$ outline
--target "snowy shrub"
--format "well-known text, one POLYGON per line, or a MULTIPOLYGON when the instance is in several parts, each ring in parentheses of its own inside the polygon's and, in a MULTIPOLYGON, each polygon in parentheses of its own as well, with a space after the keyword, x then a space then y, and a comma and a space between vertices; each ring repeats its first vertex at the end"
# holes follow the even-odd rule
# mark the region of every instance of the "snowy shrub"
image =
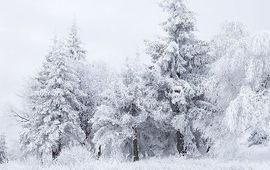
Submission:
POLYGON ((252 132, 248 140, 249 144, 249 146, 258 145, 264 145, 268 144, 269 140, 269 133, 266 132, 262 130, 256 130, 252 132))
POLYGON ((94 154, 93 153, 88 151, 85 147, 81 147, 77 146, 79 147, 75 147, 63 149, 63 150, 59 156, 54 164, 63 165, 74 165, 79 164, 83 162, 89 162, 96 158, 94 156, 94 154))

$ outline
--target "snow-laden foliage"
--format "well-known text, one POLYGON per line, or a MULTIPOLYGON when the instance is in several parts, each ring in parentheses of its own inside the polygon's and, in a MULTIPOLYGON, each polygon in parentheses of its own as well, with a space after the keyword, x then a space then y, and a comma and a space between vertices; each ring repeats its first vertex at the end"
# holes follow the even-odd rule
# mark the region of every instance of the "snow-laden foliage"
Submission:
POLYGON ((215 37, 211 44, 212 49, 211 52, 211 58, 214 62, 211 64, 210 75, 206 84, 208 90, 207 94, 210 99, 214 102, 223 110, 227 108, 231 100, 235 98, 239 92, 241 87, 245 80, 245 71, 249 61, 248 56, 248 34, 245 27, 241 23, 235 22, 229 22, 224 25, 221 33, 215 37))
POLYGON ((29 153, 34 153, 40 155, 55 152, 59 154, 61 148, 76 144, 81 143, 85 136, 80 126, 79 111, 84 107, 78 100, 77 96, 81 96, 85 95, 79 88, 79 78, 77 73, 71 64, 72 60, 67 57, 63 43, 55 41, 49 53, 46 57, 46 59, 40 72, 34 79, 31 88, 32 91, 28 94, 29 109, 31 117, 29 117, 29 121, 24 125, 25 131, 22 135, 21 139, 23 144, 23 150, 29 153))
POLYGON ((7 155, 7 151, 6 140, 4 135, 0 135, 0 164, 4 163, 8 161, 7 155))
POLYGON ((143 106, 143 98, 142 81, 140 76, 140 72, 139 65, 136 65, 135 59, 133 62, 127 62, 124 69, 117 79, 116 79, 111 83, 111 87, 104 91, 102 95, 102 100, 91 122, 93 122, 93 129, 95 132, 93 141, 96 145, 97 149, 101 145, 103 156, 112 156, 116 157, 119 156, 125 159, 131 158, 132 142, 133 137, 136 135, 139 127, 146 119, 146 112, 143 106))
POLYGON ((87 59, 86 58, 86 51, 81 47, 82 43, 78 35, 78 29, 75 23, 74 23, 71 28, 70 32, 66 41, 66 47, 67 53, 66 55, 70 58, 74 60, 78 60, 78 61, 87 59))
POLYGON ((110 74, 105 64, 100 63, 90 64, 86 61, 86 52, 81 45, 80 39, 77 32, 77 27, 73 25, 67 39, 63 42, 55 40, 40 71, 29 83, 24 94, 24 109, 15 114, 23 124, 24 131, 21 136, 22 149, 26 154, 30 153, 39 156, 44 156, 50 153, 55 158, 59 155, 62 149, 78 144, 83 145, 90 149, 94 149, 92 141, 93 133, 91 132, 92 126, 90 120, 93 116, 101 100, 101 94, 104 89, 108 87, 110 80, 111 82, 110 74))
POLYGON ((240 90, 237 96, 230 104, 226 111, 226 119, 231 130, 235 133, 240 137, 246 134, 254 133, 256 129, 265 131, 269 134, 270 116, 270 101, 269 88, 270 78, 269 80, 270 73, 269 64, 270 60, 269 56, 270 44, 270 39, 268 34, 264 33, 253 36, 250 38, 249 45, 249 61, 245 71, 245 81, 240 90))
POLYGON ((67 38, 65 42, 65 48, 66 56, 71 59, 72 63, 77 74, 79 79, 79 84, 78 89, 82 91, 84 95, 77 95, 78 102, 83 106, 79 111, 79 116, 81 129, 85 132, 85 139, 83 143, 84 145, 88 146, 88 148, 92 149, 93 145, 91 141, 92 136, 91 131, 92 125, 90 121, 92 117, 100 100, 100 94, 106 87, 109 81, 109 73, 106 66, 100 63, 93 64, 89 64, 86 59, 86 51, 83 49, 81 41, 78 34, 78 29, 76 25, 77 24, 73 24, 67 38))
POLYGON ((96 63, 94 64, 81 64, 79 70, 79 72, 81 80, 80 86, 86 95, 87 96, 82 96, 81 101, 85 106, 85 108, 80 114, 80 119, 81 127, 85 133, 86 137, 84 144, 90 146, 91 148, 89 149, 94 149, 93 146, 94 148, 92 141, 93 133, 91 132, 92 126, 92 122, 90 121, 93 117, 97 109, 97 107, 100 103, 102 98, 102 94, 105 89, 109 88, 110 82, 112 80, 112 76, 107 67, 104 63, 96 63))
POLYGON ((267 145, 269 141, 269 133, 266 132, 266 131, 258 129, 258 130, 253 131, 250 136, 248 140, 249 144, 249 146, 258 145, 267 145))
MULTIPOLYGON (((205 66, 208 62, 207 54, 209 50, 207 43, 206 43, 195 38, 194 32, 196 31, 194 14, 190 11, 189 11, 182 0, 165 0, 161 5, 168 16, 167 20, 162 25, 167 36, 159 39, 158 41, 148 43, 149 47, 148 52, 152 58, 156 68, 161 74, 160 86, 157 90, 159 92, 157 100, 167 104, 163 109, 168 111, 162 113, 166 118, 161 120, 162 124, 166 124, 172 126, 167 128, 167 132, 169 132, 169 136, 175 136, 176 130, 184 135, 185 147, 191 154, 197 152, 197 151, 202 135, 210 136, 206 130, 211 124, 210 120, 215 110, 213 106, 208 102, 206 100, 203 93, 203 89, 201 85, 203 79, 206 72, 206 68, 205 66)), ((175 141, 170 143, 173 145, 175 141)))
MULTIPOLYGON (((38 74, 32 78, 23 96, 24 102, 22 111, 14 113, 23 124, 23 132, 21 136, 22 151, 27 154, 41 158, 41 162, 46 164, 43 158, 52 157, 55 161, 55 165, 69 161, 69 166, 77 166, 79 158, 82 162, 95 162, 99 159, 130 160, 137 161, 144 158, 177 155, 194 157, 209 154, 231 157, 243 154, 245 149, 250 150, 261 147, 269 146, 270 121, 270 35, 266 33, 250 35, 243 24, 236 22, 229 22, 224 25, 222 31, 209 44, 196 38, 196 20, 193 13, 187 7, 184 0, 163 0, 161 6, 166 13, 167 19, 161 24, 164 34, 156 40, 147 42, 147 53, 153 60, 148 66, 140 63, 139 58, 128 58, 119 73, 112 73, 105 64, 87 62, 87 54, 78 34, 78 29, 74 23, 64 42, 55 40, 38 74)), ((0 137, 0 164, 7 161, 6 154, 5 139, 0 137)))
MULTIPOLYGON (((234 23, 228 23, 221 35, 214 38, 213 45, 214 49, 212 54, 216 57, 211 65, 211 72, 206 84, 208 89, 206 94, 220 107, 222 114, 219 129, 223 129, 223 133, 219 136, 217 136, 219 145, 216 151, 219 152, 223 145, 233 140, 235 148, 231 149, 235 151, 242 145, 249 146, 268 143, 270 112, 270 97, 269 93, 270 73, 269 65, 270 59, 269 55, 270 45, 270 39, 269 34, 265 33, 256 34, 252 36, 248 35, 246 30, 242 24, 232 22, 234 23)), ((231 150, 228 147, 227 151, 231 150)))
POLYGON ((232 101, 226 111, 226 117, 225 121, 226 121, 231 131, 237 134, 237 135, 241 135, 243 133, 257 129, 261 129, 267 131, 268 131, 270 122, 269 123, 270 118, 270 114, 269 113, 270 109, 270 105, 269 100, 270 99, 269 90, 257 93, 250 88, 248 87, 243 87, 235 100, 232 101))

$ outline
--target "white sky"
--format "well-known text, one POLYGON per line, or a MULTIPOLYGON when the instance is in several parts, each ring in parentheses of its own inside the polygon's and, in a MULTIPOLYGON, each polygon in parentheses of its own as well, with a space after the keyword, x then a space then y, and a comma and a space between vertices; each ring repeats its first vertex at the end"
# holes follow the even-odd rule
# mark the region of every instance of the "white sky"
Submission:
MULTIPOLYGON (((23 82, 36 72, 43 60, 51 40, 54 35, 64 37, 67 33, 71 24, 75 18, 80 29, 81 38, 88 53, 88 60, 101 60, 118 67, 126 56, 133 56, 139 49, 142 53, 143 40, 148 39, 152 39, 160 32, 159 23, 162 22, 163 15, 161 10, 158 5, 159 0, 0 0, 0 133, 8 130, 10 124, 6 116, 5 111, 9 103, 16 103, 17 97, 15 95, 21 91, 23 82)), ((251 31, 258 30, 270 30, 270 23, 268 20, 270 16, 270 0, 187 0, 190 7, 197 15, 198 25, 198 36, 203 39, 208 40, 218 32, 220 24, 227 20, 237 20, 246 24, 251 31)))

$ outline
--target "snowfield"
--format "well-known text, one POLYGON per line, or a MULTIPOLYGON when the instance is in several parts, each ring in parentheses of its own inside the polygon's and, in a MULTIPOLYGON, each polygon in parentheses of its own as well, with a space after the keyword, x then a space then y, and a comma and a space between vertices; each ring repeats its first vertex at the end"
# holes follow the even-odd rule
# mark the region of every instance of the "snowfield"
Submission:
POLYGON ((197 160, 177 158, 168 158, 166 159, 157 159, 143 160, 135 163, 131 163, 123 162, 122 163, 114 161, 98 161, 94 160, 86 162, 75 162, 65 164, 59 163, 48 165, 44 165, 42 166, 31 161, 27 162, 10 162, 6 164, 0 165, 0 170, 270 170, 270 161, 243 161, 237 160, 239 161, 230 160, 204 159, 197 160))

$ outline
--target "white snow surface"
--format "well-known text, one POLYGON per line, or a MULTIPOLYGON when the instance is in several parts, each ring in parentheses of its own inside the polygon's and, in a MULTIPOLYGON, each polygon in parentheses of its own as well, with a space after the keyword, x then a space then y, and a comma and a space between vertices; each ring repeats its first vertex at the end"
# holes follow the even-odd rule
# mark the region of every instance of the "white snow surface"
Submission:
POLYGON ((180 157, 156 158, 147 159, 136 162, 132 162, 118 161, 115 159, 105 159, 97 160, 91 156, 89 152, 82 148, 78 148, 76 147, 70 150, 66 150, 61 154, 57 160, 53 162, 49 161, 48 162, 44 161, 43 165, 37 160, 33 158, 30 158, 26 160, 17 161, 10 161, 5 164, 0 164, 0 170, 270 170, 270 147, 256 146, 249 148, 240 150, 237 155, 234 159, 220 159, 204 158, 192 159, 180 157))
POLYGON ((106 161, 102 160, 98 161, 99 160, 88 160, 84 162, 79 162, 81 161, 65 164, 57 163, 49 165, 43 165, 37 164, 32 161, 20 162, 10 162, 6 164, 0 166, 0 170, 270 170, 270 161, 260 161, 256 160, 252 161, 244 160, 228 160, 206 159, 197 159, 199 160, 192 159, 188 159, 178 158, 172 157, 174 158, 159 159, 155 159, 143 160, 135 163, 129 162, 106 161))

